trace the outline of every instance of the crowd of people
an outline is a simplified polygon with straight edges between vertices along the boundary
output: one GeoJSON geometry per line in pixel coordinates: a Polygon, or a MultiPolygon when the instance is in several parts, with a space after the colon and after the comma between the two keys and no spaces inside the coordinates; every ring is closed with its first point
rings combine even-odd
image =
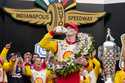
{"type": "MultiPolygon", "coordinates": [[[[74,50],[76,49],[78,44],[77,37],[76,37],[79,32],[79,30],[77,24],[73,23],[69,23],[64,26],[65,27],[60,27],[60,29],[55,28],[55,30],[49,32],[43,37],[39,43],[39,45],[43,48],[45,48],[48,52],[52,52],[51,53],[47,53],[51,56],[57,56],[57,61],[52,61],[51,62],[50,57],[40,57],[38,54],[29,52],[25,52],[23,56],[19,53],[15,52],[8,54],[8,52],[11,48],[11,43],[6,44],[1,52],[0,57],[0,83],[97,83],[100,77],[103,70],[102,64],[100,62],[97,58],[96,56],[96,52],[94,49],[92,53],[91,52],[91,57],[86,54],[87,55],[81,54],[80,53],[81,56],[77,58],[75,58],[74,63],[79,64],[81,65],[80,69],[76,72],[70,73],[72,74],[65,76],[67,77],[59,76],[57,75],[50,70],[48,69],[48,65],[50,66],[51,63],[56,65],[60,64],[60,62],[64,61],[66,55],[69,58],[74,58],[75,52],[74,50]],[[61,32],[65,33],[66,36],[64,40],[53,40],[54,34],[61,32]]],[[[114,77],[113,80],[114,83],[125,83],[125,64],[124,62],[124,66],[121,70],[117,71],[116,72],[114,77]]],[[[103,79],[98,83],[102,83],[103,79]]]]}
{"type": "MultiPolygon", "coordinates": [[[[11,48],[11,44],[9,43],[7,44],[6,44],[2,51],[0,55],[0,83],[37,83],[33,81],[31,81],[31,78],[34,76],[31,71],[33,71],[33,69],[40,70],[40,69],[44,70],[46,66],[44,63],[45,63],[45,58],[41,59],[38,54],[29,52],[24,53],[23,58],[20,54],[20,53],[15,52],[8,54],[8,52],[11,48]]],[[[42,83],[41,81],[40,83],[42,83]]]]}

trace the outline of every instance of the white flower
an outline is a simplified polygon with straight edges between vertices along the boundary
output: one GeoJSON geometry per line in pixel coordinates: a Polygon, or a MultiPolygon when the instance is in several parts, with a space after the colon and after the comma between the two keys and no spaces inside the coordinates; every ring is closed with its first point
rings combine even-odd
{"type": "MultiPolygon", "coordinates": [[[[88,51],[89,53],[89,49],[91,49],[91,45],[93,44],[92,41],[93,43],[92,38],[92,37],[85,33],[78,33],[78,35],[79,45],[78,43],[79,52],[82,48],[83,54],[89,54],[88,51]]],[[[78,54],[78,50],[77,48],[77,52],[78,54]]]]}
{"type": "Polygon", "coordinates": [[[56,65],[56,69],[61,69],[63,67],[60,65],[56,65]]]}

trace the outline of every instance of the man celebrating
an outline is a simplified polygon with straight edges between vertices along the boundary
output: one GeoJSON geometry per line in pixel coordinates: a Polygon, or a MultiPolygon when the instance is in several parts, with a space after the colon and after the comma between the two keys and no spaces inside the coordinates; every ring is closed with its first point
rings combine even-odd
{"type": "MultiPolygon", "coordinates": [[[[50,51],[55,54],[56,54],[57,58],[57,61],[61,62],[68,58],[73,58],[75,54],[75,51],[74,51],[77,47],[77,35],[79,31],[77,24],[73,22],[66,24],[65,27],[61,27],[61,26],[54,28],[56,29],[52,31],[47,33],[42,39],[39,43],[41,47],[46,49],[50,51]],[[60,34],[60,33],[64,33],[66,36],[64,40],[54,40],[52,39],[55,33],[60,34]]],[[[67,77],[59,76],[57,78],[56,82],[59,83],[80,83],[80,76],[79,72],[73,72],[75,73],[71,73],[71,75],[67,75],[67,77]]]]}

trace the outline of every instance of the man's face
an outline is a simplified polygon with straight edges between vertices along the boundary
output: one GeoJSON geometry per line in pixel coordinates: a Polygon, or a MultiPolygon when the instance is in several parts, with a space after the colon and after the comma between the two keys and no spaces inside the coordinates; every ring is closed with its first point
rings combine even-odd
{"type": "Polygon", "coordinates": [[[40,62],[43,61],[39,58],[37,58],[36,57],[34,65],[35,63],[36,67],[39,67],[40,68],[42,63],[40,62]]]}
{"type": "Polygon", "coordinates": [[[66,36],[72,36],[77,34],[77,31],[71,28],[70,27],[69,25],[67,28],[67,31],[66,36]]]}
{"type": "Polygon", "coordinates": [[[32,54],[30,52],[26,52],[24,55],[24,60],[26,60],[31,61],[32,57],[32,54]]]}
{"type": "Polygon", "coordinates": [[[22,67],[23,62],[20,61],[17,63],[18,67],[22,67]]]}
{"type": "Polygon", "coordinates": [[[38,56],[37,54],[34,54],[32,58],[33,63],[38,56]]]}
{"type": "Polygon", "coordinates": [[[16,62],[17,54],[13,53],[12,53],[11,52],[11,56],[10,60],[14,62],[15,60],[16,62]]]}
{"type": "Polygon", "coordinates": [[[18,64],[17,62],[18,67],[22,67],[23,63],[23,61],[22,57],[18,57],[18,64]]]}

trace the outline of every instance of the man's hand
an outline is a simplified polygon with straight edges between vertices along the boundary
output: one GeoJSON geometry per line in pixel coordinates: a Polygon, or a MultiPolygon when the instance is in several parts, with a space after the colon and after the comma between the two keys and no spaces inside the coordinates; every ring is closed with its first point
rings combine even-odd
{"type": "Polygon", "coordinates": [[[95,49],[92,53],[92,57],[90,58],[94,58],[96,55],[96,51],[95,49]]]}
{"type": "Polygon", "coordinates": [[[10,49],[11,47],[11,43],[9,43],[5,45],[6,50],[7,49],[10,49]]]}
{"type": "Polygon", "coordinates": [[[84,66],[86,66],[88,63],[87,59],[85,57],[81,56],[82,57],[78,57],[76,60],[76,63],[81,64],[84,66]]]}
{"type": "Polygon", "coordinates": [[[29,59],[30,58],[27,58],[24,60],[25,66],[26,64],[30,65],[31,63],[29,59]]]}

